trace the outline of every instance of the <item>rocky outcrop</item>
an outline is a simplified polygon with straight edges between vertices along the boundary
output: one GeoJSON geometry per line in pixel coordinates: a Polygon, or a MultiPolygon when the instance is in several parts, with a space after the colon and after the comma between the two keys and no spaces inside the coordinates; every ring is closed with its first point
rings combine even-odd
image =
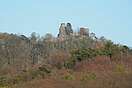
{"type": "Polygon", "coordinates": [[[66,30],[65,23],[62,23],[59,29],[59,32],[58,37],[60,38],[64,38],[66,35],[66,30]]]}
{"type": "Polygon", "coordinates": [[[68,24],[62,23],[59,29],[58,39],[59,38],[61,40],[63,40],[69,37],[69,36],[76,37],[89,37],[90,36],[89,33],[89,29],[86,27],[81,27],[79,31],[77,32],[73,32],[72,26],[71,23],[66,23],[68,24]]]}
{"type": "Polygon", "coordinates": [[[67,38],[65,37],[69,36],[73,34],[72,25],[70,23],[64,24],[66,23],[62,23],[59,29],[58,39],[59,38],[67,38]]]}
{"type": "Polygon", "coordinates": [[[66,34],[69,35],[73,34],[73,32],[72,25],[69,23],[67,23],[66,28],[66,34]]]}

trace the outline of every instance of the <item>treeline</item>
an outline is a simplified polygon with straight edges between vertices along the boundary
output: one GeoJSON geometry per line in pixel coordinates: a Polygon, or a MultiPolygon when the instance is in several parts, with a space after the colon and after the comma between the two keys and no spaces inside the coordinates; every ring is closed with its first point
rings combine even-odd
{"type": "Polygon", "coordinates": [[[105,42],[103,47],[97,48],[86,48],[76,49],[72,50],[70,54],[71,54],[71,57],[68,62],[68,59],[66,63],[65,62],[65,67],[69,68],[73,68],[76,63],[79,62],[86,60],[89,61],[93,61],[95,60],[97,56],[104,56],[109,58],[111,62],[116,62],[114,63],[118,62],[116,63],[127,60],[130,55],[131,57],[132,51],[131,49],[130,49],[126,46],[115,44],[112,42],[108,40],[105,41],[107,42],[105,42]]]}
{"type": "MultiPolygon", "coordinates": [[[[94,84],[95,85],[91,84],[93,86],[98,84],[96,83],[99,83],[100,86],[100,79],[102,80],[103,84],[108,82],[108,87],[115,84],[111,84],[109,83],[114,81],[118,80],[119,81],[118,79],[115,80],[115,76],[119,77],[126,81],[122,81],[126,83],[132,82],[130,78],[132,66],[131,64],[132,60],[131,61],[132,55],[132,49],[124,45],[116,44],[115,44],[111,41],[106,39],[103,37],[97,38],[93,32],[91,35],[70,35],[63,38],[58,37],[54,37],[53,35],[48,33],[44,36],[41,37],[35,33],[32,33],[30,37],[27,37],[23,35],[10,34],[6,33],[0,33],[0,87],[4,88],[9,87],[14,88],[18,88],[22,87],[21,85],[31,82],[37,79],[39,82],[39,79],[43,80],[47,83],[47,79],[49,76],[49,79],[58,81],[62,80],[62,82],[66,81],[66,84],[68,79],[69,83],[68,87],[70,86],[73,81],[78,83],[71,85],[76,86],[79,82],[80,84],[78,85],[89,85],[90,80],[94,81],[98,81],[94,84]],[[105,80],[109,78],[103,77],[106,75],[100,76],[104,78],[96,77],[96,74],[101,75],[101,71],[105,74],[109,75],[110,82],[107,80],[105,80]],[[114,73],[119,73],[122,75],[114,75],[114,73]],[[126,78],[122,78],[125,72],[126,78]],[[112,74],[113,78],[111,80],[111,76],[112,74]],[[126,73],[129,74],[130,75],[126,75],[126,73]],[[19,87],[14,87],[15,85],[19,87]],[[91,73],[88,72],[93,72],[91,73]]],[[[42,83],[41,85],[46,85],[42,83]]],[[[48,84],[49,86],[49,82],[48,80],[48,84]]],[[[27,88],[31,88],[29,87],[27,86],[27,88]]],[[[122,83],[121,84],[118,85],[122,85],[122,83]]],[[[59,85],[61,84],[60,82],[59,85]]],[[[81,88],[83,87],[78,87],[81,88]]]]}
{"type": "Polygon", "coordinates": [[[21,70],[26,70],[35,65],[41,65],[45,64],[50,65],[54,67],[60,68],[64,67],[69,68],[73,67],[76,63],[76,62],[84,60],[91,60],[95,59],[96,56],[106,56],[110,57],[111,61],[120,61],[128,56],[132,53],[132,50],[128,47],[123,45],[115,44],[109,40],[105,39],[104,37],[98,38],[94,35],[90,36],[69,36],[66,38],[62,40],[57,37],[55,37],[51,34],[46,34],[45,36],[41,37],[35,33],[32,33],[30,37],[27,37],[23,35],[10,34],[6,33],[0,33],[0,69],[12,66],[16,68],[18,71],[21,70]]]}

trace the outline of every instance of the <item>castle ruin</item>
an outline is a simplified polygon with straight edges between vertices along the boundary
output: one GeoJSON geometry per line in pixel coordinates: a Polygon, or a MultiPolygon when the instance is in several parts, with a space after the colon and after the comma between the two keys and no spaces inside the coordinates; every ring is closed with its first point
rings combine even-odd
{"type": "Polygon", "coordinates": [[[60,39],[64,39],[70,36],[89,36],[89,29],[84,27],[81,27],[79,31],[77,32],[73,32],[72,26],[71,23],[66,23],[68,24],[62,23],[59,29],[58,39],[59,38],[60,39]]]}

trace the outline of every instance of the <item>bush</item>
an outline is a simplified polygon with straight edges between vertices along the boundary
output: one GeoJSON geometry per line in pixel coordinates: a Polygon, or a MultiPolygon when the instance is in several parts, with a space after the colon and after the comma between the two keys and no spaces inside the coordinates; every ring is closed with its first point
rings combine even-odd
{"type": "Polygon", "coordinates": [[[75,65],[76,61],[74,59],[70,59],[70,60],[65,61],[64,66],[65,68],[72,69],[75,65]]]}
{"type": "Polygon", "coordinates": [[[117,64],[115,68],[115,72],[118,73],[125,73],[126,72],[125,67],[123,64],[117,64]]]}
{"type": "Polygon", "coordinates": [[[1,87],[0,85],[0,88],[11,88],[7,86],[5,86],[1,87]]]}
{"type": "Polygon", "coordinates": [[[84,82],[92,80],[95,80],[96,78],[96,74],[94,73],[84,73],[81,78],[81,81],[84,82]]]}
{"type": "Polygon", "coordinates": [[[72,74],[68,74],[64,76],[63,79],[66,80],[74,80],[75,79],[73,75],[72,74]]]}
{"type": "Polygon", "coordinates": [[[9,79],[7,77],[3,76],[1,76],[0,79],[0,87],[4,87],[8,85],[8,83],[9,79]]]}
{"type": "Polygon", "coordinates": [[[89,48],[87,49],[81,49],[73,50],[71,53],[72,59],[73,57],[76,61],[89,60],[90,60],[97,55],[96,50],[89,48]]]}

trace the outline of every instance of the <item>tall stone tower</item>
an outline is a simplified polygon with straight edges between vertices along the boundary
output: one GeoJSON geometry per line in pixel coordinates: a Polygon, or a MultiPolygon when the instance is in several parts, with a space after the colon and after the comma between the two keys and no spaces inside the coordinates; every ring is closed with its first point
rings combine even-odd
{"type": "Polygon", "coordinates": [[[70,23],[64,24],[66,23],[62,23],[59,29],[58,39],[59,38],[64,39],[69,36],[73,34],[73,32],[72,25],[70,23]]]}
{"type": "Polygon", "coordinates": [[[61,23],[61,25],[59,29],[59,33],[58,36],[59,38],[63,38],[66,37],[66,28],[65,23],[61,23]]]}
{"type": "Polygon", "coordinates": [[[66,31],[67,35],[73,34],[73,31],[71,23],[67,23],[66,27],[66,31]]]}

